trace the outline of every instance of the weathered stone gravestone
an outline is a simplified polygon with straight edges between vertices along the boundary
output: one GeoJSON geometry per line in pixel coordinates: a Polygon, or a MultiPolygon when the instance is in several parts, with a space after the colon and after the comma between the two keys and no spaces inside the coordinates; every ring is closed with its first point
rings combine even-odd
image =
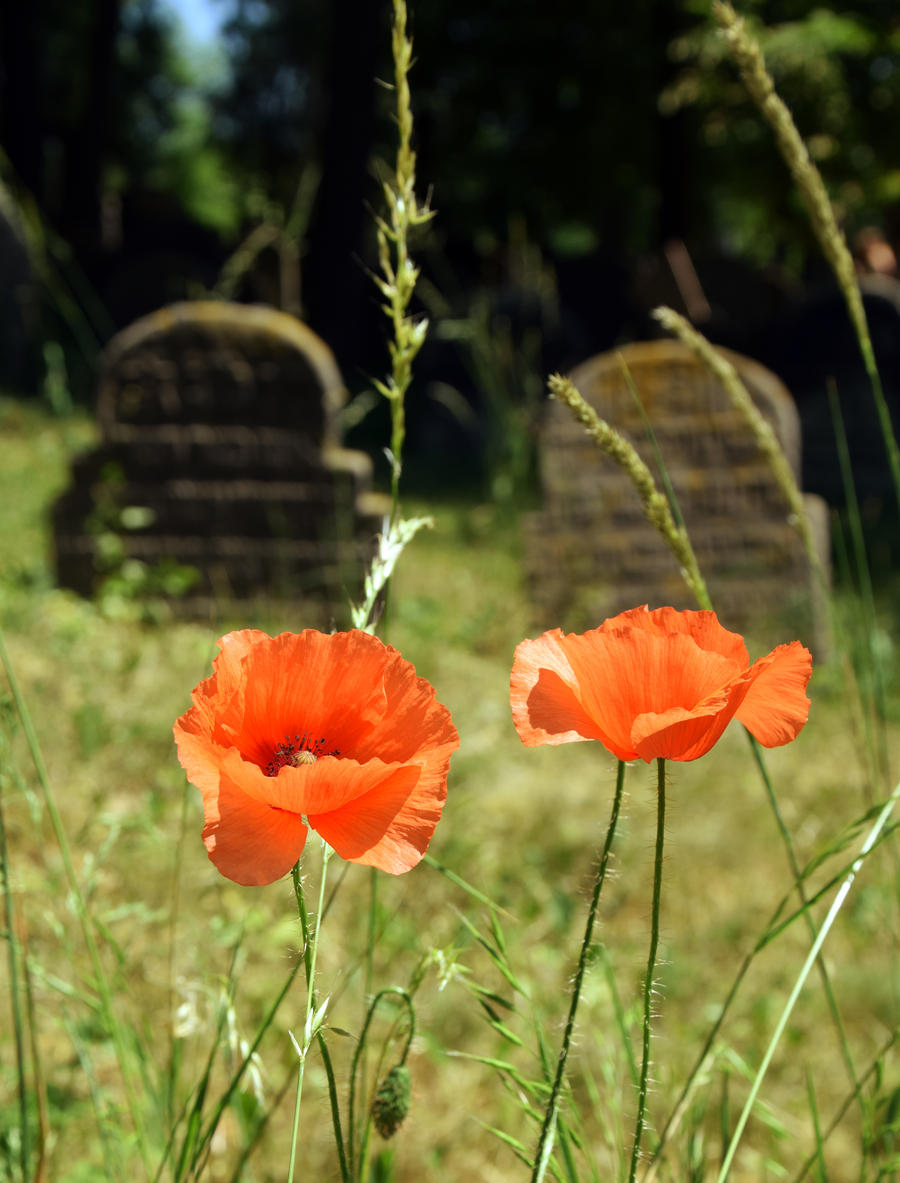
{"type": "Polygon", "coordinates": [[[117,335],[105,350],[99,380],[97,411],[102,438],[101,446],[75,462],[72,486],[56,504],[54,514],[59,582],[89,595],[104,572],[103,540],[112,532],[120,541],[124,558],[148,565],[175,564],[195,568],[200,578],[194,593],[207,603],[210,596],[242,598],[263,590],[321,604],[324,617],[346,609],[347,595],[358,596],[365,557],[382,522],[385,499],[368,491],[372,471],[368,456],[339,447],[337,416],[346,395],[332,353],[316,335],[294,318],[268,308],[212,302],[174,304],[140,320],[117,335]]]}
{"type": "MultiPolygon", "coordinates": [[[[569,376],[598,414],[629,439],[653,472],[658,472],[653,449],[623,373],[622,362],[627,366],[652,427],[716,610],[725,626],[743,630],[777,617],[810,643],[823,646],[811,573],[799,536],[789,521],[786,501],[744,420],[716,378],[678,341],[659,341],[632,345],[587,360],[569,376]]],[[[539,445],[544,508],[526,521],[526,564],[539,627],[589,628],[625,609],[643,604],[697,607],[680,576],[674,556],[645,518],[636,491],[626,474],[598,448],[565,405],[550,401],[539,445]]],[[[800,472],[800,437],[798,416],[790,395],[775,376],[758,364],[728,351],[722,351],[737,369],[755,401],[775,431],[795,474],[800,472]]],[[[828,563],[827,514],[819,498],[806,498],[824,564],[828,563]]]]}

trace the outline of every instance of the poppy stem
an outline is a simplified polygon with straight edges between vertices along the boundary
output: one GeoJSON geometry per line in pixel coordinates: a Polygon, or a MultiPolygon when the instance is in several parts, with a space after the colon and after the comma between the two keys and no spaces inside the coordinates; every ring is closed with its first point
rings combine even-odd
{"type": "Polygon", "coordinates": [[[634,1183],[639,1160],[646,1108],[650,1059],[652,997],[658,943],[665,818],[665,758],[659,758],[657,762],[658,780],[658,797],[657,822],[651,919],[651,937],[647,968],[644,984],[643,1039],[641,1074],[639,1084],[638,1107],[628,1183],[634,1183]]]}
{"type": "Polygon", "coordinates": [[[602,887],[605,880],[612,844],[616,828],[623,794],[625,763],[618,761],[616,789],[609,823],[598,867],[573,987],[568,1016],[558,1060],[556,1073],[547,1106],[534,1161],[532,1183],[541,1183],[545,1175],[553,1149],[564,1074],[583,982],[588,964],[592,933],[602,887]]]}
{"type": "MultiPolygon", "coordinates": [[[[288,1183],[293,1183],[299,1128],[299,1121],[306,1059],[314,1037],[319,1037],[324,1014],[317,1009],[314,981],[322,916],[323,912],[328,863],[333,852],[328,843],[323,843],[322,868],[319,887],[319,896],[314,929],[310,936],[308,915],[306,910],[298,864],[292,869],[292,878],[304,940],[303,954],[307,981],[307,998],[302,1045],[293,1040],[299,1055],[299,1064],[288,1174],[288,1183]]],[[[341,1144],[340,1148],[343,1158],[343,1148],[341,1144]]]]}

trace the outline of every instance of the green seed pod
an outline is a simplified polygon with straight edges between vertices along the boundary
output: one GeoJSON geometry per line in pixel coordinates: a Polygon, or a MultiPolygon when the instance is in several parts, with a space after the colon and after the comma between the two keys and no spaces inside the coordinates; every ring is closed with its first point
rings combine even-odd
{"type": "Polygon", "coordinates": [[[409,1112],[411,1097],[411,1076],[408,1068],[404,1065],[395,1065],[387,1074],[376,1093],[372,1104],[371,1113],[375,1128],[384,1140],[394,1136],[409,1112]]]}

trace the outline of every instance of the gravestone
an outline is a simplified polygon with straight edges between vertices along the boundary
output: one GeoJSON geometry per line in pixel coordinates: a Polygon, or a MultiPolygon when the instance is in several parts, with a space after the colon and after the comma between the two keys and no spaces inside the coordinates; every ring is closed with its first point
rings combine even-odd
{"type": "Polygon", "coordinates": [[[263,590],[321,604],[325,618],[346,609],[347,596],[358,597],[365,559],[383,520],[386,499],[370,492],[371,466],[367,456],[340,448],[337,418],[345,396],[339,372],[327,345],[295,318],[269,308],[203,301],[171,305],[136,322],[113,338],[102,359],[97,400],[101,445],[75,462],[72,485],[55,505],[55,538],[59,583],[90,595],[104,576],[104,548],[111,534],[118,540],[115,560],[138,560],[150,570],[161,563],[195,568],[199,578],[193,601],[199,608],[212,597],[243,598],[263,590]]]}
{"type": "MultiPolygon", "coordinates": [[[[629,345],[586,361],[570,374],[577,388],[603,419],[629,439],[653,472],[658,472],[653,450],[621,365],[626,364],[652,427],[714,605],[725,626],[743,631],[777,618],[797,636],[823,649],[824,635],[818,617],[818,596],[798,533],[790,523],[787,502],[742,415],[733,406],[720,382],[678,341],[659,341],[629,345]]],[[[539,445],[544,508],[526,520],[526,565],[538,626],[582,631],[625,609],[644,604],[697,608],[681,577],[675,557],[646,519],[631,480],[592,440],[564,404],[548,402],[539,445]]],[[[795,475],[800,472],[800,437],[798,416],[790,395],[777,378],[755,362],[723,349],[780,441],[795,475]]],[[[828,563],[827,513],[819,498],[805,498],[824,565],[828,563]]]]}

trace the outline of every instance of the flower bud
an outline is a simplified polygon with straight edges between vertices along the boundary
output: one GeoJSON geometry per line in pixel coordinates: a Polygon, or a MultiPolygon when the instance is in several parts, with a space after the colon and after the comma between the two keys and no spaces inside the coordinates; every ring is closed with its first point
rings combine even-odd
{"type": "Polygon", "coordinates": [[[374,1126],[383,1139],[389,1139],[394,1136],[409,1112],[411,1096],[411,1076],[408,1068],[401,1064],[393,1067],[383,1080],[375,1095],[371,1110],[374,1126]]]}

